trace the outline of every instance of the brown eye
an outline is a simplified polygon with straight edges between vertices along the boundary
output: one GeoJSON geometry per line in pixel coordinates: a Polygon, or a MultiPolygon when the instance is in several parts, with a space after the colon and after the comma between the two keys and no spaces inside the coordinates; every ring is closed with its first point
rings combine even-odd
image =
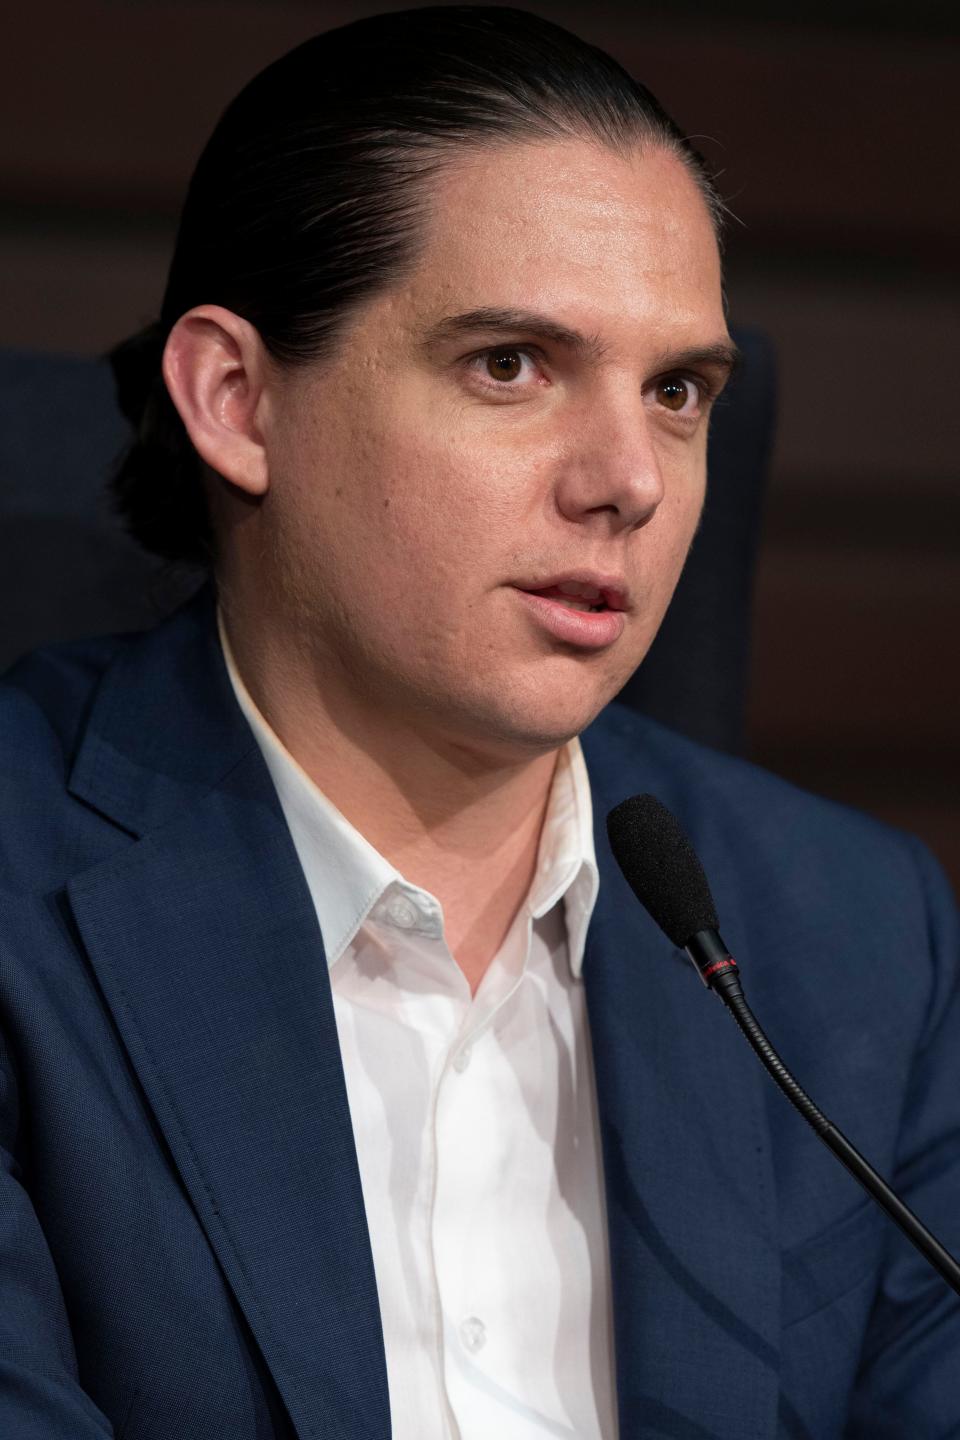
{"type": "Polygon", "coordinates": [[[678,377],[673,377],[659,382],[657,389],[657,398],[660,404],[671,411],[678,412],[682,411],[690,400],[698,399],[696,388],[690,382],[678,377]]]}
{"type": "Polygon", "coordinates": [[[512,350],[490,352],[486,359],[486,368],[491,378],[498,381],[512,381],[520,374],[522,367],[522,358],[520,352],[512,350]]]}

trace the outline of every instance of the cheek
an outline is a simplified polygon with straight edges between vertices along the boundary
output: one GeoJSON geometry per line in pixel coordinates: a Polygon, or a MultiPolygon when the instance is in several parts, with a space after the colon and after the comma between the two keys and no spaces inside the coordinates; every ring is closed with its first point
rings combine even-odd
{"type": "Polygon", "coordinates": [[[284,550],[295,550],[302,610],[310,596],[314,617],[323,613],[338,632],[349,632],[364,649],[374,635],[379,650],[412,649],[433,655],[458,640],[476,599],[497,569],[492,555],[507,529],[507,499],[474,454],[432,424],[388,423],[390,417],[381,414],[368,424],[359,423],[301,456],[285,510],[284,550]]]}
{"type": "Polygon", "coordinates": [[[637,533],[639,553],[639,582],[644,597],[643,616],[644,645],[650,643],[670,602],[699,523],[705,492],[705,466],[699,463],[668,479],[663,499],[650,525],[637,533]]]}
{"type": "Polygon", "coordinates": [[[671,587],[675,584],[699,524],[705,496],[705,478],[702,467],[693,476],[687,475],[683,483],[665,497],[663,540],[664,569],[671,587]]]}
{"type": "Polygon", "coordinates": [[[348,531],[362,552],[364,567],[375,561],[398,577],[413,572],[419,585],[428,591],[441,585],[448,590],[468,588],[471,575],[482,571],[484,559],[515,526],[517,497],[509,476],[481,447],[467,445],[439,423],[426,421],[414,429],[407,423],[357,441],[353,451],[354,479],[338,503],[349,506],[348,531]]]}

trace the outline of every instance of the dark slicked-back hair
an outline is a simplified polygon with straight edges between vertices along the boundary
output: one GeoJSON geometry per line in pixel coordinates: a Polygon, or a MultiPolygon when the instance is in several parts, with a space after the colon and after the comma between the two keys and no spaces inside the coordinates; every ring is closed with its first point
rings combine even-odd
{"type": "Polygon", "coordinates": [[[670,149],[689,167],[719,230],[721,205],[702,159],[652,95],[603,52],[544,19],[509,7],[429,7],[367,18],[315,37],[272,64],[249,83],[223,114],[199,160],[188,190],[159,321],[117,347],[111,354],[120,404],[137,434],[114,479],[115,496],[132,532],[145,547],[173,561],[211,563],[214,546],[199,459],[166,390],[161,373],[162,353],[171,328],[186,311],[199,304],[221,304],[253,324],[274,360],[290,367],[323,360],[333,352],[340,331],[361,303],[400,280],[416,261],[431,178],[463,151],[504,143],[588,138],[620,151],[645,143],[670,149]]]}

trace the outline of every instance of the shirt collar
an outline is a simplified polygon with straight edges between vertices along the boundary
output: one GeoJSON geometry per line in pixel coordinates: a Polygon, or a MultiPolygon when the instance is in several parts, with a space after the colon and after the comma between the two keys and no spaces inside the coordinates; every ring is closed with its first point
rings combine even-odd
{"type": "Polygon", "coordinates": [[[579,740],[574,737],[559,752],[541,835],[537,869],[527,903],[533,919],[544,916],[560,898],[564,898],[569,962],[574,976],[580,978],[587,930],[599,889],[599,878],[594,849],[592,803],[588,773],[579,740]]]}
{"type": "MultiPolygon", "coordinates": [[[[436,937],[442,933],[442,910],[434,896],[412,884],[342,815],[295,760],[258,709],[239,674],[219,613],[218,628],[227,671],[239,706],[254,735],[270,773],[316,909],[328,965],[335,965],[373,911],[380,922],[436,937]]],[[[526,903],[530,917],[535,920],[545,915],[560,899],[564,899],[569,963],[575,979],[580,977],[587,931],[599,885],[593,838],[592,807],[589,779],[579,740],[574,737],[559,753],[541,836],[537,868],[526,903]]]]}

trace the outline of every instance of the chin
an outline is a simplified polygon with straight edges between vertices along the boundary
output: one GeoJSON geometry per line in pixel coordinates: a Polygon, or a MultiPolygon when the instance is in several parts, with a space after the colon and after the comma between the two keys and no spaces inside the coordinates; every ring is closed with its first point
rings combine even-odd
{"type": "Polygon", "coordinates": [[[583,686],[579,693],[567,685],[561,692],[545,688],[538,692],[510,696],[502,692],[474,710],[472,715],[475,731],[489,747],[494,747],[502,754],[531,758],[560,748],[587,728],[617,691],[604,688],[602,694],[590,694],[593,687],[583,686]]]}

